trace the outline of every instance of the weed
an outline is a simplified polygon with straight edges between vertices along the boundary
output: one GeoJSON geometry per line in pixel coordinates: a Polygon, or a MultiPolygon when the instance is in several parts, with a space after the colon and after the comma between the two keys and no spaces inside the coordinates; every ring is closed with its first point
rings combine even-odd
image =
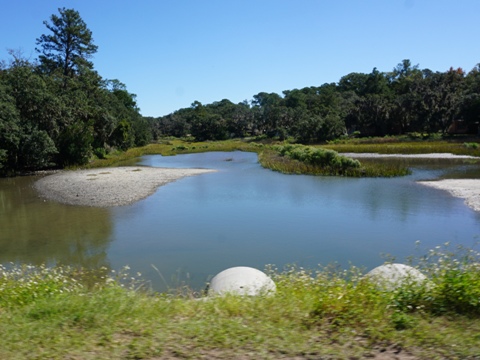
{"type": "Polygon", "coordinates": [[[138,285],[141,278],[129,276],[127,267],[119,271],[99,272],[93,283],[87,281],[89,271],[66,267],[0,266],[0,320],[2,327],[0,341],[0,357],[12,359],[45,358],[160,358],[175,354],[190,358],[202,357],[229,358],[233,354],[256,358],[275,357],[293,358],[306,353],[318,358],[341,354],[347,358],[358,358],[375,348],[399,346],[419,358],[475,358],[480,351],[480,306],[478,302],[480,291],[479,257],[477,252],[467,249],[451,249],[438,247],[415,261],[417,268],[429,277],[429,281],[418,285],[407,283],[393,290],[379,289],[359,268],[342,269],[334,265],[311,270],[293,266],[279,272],[274,266],[268,266],[265,271],[276,283],[278,292],[273,296],[243,297],[230,295],[199,301],[185,295],[185,290],[160,294],[145,291],[138,285]]]}
{"type": "Polygon", "coordinates": [[[468,142],[464,143],[464,146],[468,149],[478,149],[479,146],[478,143],[473,142],[467,143],[468,142]]]}
{"type": "Polygon", "coordinates": [[[211,151],[233,151],[237,150],[256,152],[259,156],[259,162],[263,167],[276,171],[289,174],[303,174],[345,176],[354,177],[385,177],[402,176],[410,174],[410,170],[405,166],[395,163],[364,159],[360,162],[340,155],[349,152],[360,153],[407,154],[438,153],[449,153],[463,155],[480,156],[480,149],[473,146],[466,146],[458,142],[441,140],[413,141],[407,135],[405,137],[364,138],[340,140],[327,143],[320,148],[316,146],[293,145],[286,142],[279,144],[275,142],[255,139],[217,141],[207,142],[195,142],[172,138],[142,147],[129,149],[125,152],[117,152],[109,154],[103,159],[94,159],[85,167],[90,168],[115,166],[122,162],[136,158],[144,155],[159,154],[166,156],[182,153],[195,153],[211,151]]]}

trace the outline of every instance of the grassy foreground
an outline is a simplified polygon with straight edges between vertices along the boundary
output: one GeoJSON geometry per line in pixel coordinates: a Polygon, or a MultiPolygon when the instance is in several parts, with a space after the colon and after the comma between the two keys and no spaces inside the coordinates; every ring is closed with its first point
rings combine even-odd
{"type": "Polygon", "coordinates": [[[462,249],[451,252],[435,249],[420,259],[417,267],[430,279],[424,283],[406,283],[395,290],[383,290],[354,267],[344,271],[333,267],[319,268],[316,272],[294,267],[280,272],[271,268],[266,270],[277,284],[276,295],[252,297],[229,296],[198,300],[195,293],[179,289],[177,293],[162,294],[139,290],[139,281],[122,274],[99,275],[93,285],[88,286],[80,280],[86,275],[78,269],[22,266],[8,268],[0,267],[0,359],[223,359],[358,359],[390,354],[392,359],[477,359],[480,352],[480,278],[479,255],[471,250],[462,249]]]}

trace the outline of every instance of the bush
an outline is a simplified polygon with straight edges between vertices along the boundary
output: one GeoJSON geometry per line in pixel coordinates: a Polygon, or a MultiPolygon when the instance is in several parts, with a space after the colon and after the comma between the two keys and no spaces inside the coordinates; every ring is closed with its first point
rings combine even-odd
{"type": "Polygon", "coordinates": [[[338,172],[343,172],[348,169],[356,168],[360,168],[360,161],[343,156],[332,150],[327,150],[320,148],[310,147],[308,146],[287,144],[283,146],[278,146],[274,149],[282,156],[285,156],[298,161],[308,164],[321,167],[328,167],[338,172]]]}
{"type": "Polygon", "coordinates": [[[464,146],[469,149],[478,149],[479,146],[478,143],[472,142],[470,143],[464,143],[464,146]]]}

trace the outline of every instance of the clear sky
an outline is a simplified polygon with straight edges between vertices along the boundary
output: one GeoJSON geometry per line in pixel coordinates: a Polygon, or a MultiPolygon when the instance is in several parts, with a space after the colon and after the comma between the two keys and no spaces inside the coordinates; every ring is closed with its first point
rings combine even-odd
{"type": "Polygon", "coordinates": [[[143,115],[156,117],[168,114],[180,108],[187,107],[196,100],[206,104],[226,98],[236,103],[251,99],[259,92],[274,92],[280,94],[285,90],[321,85],[328,82],[337,82],[342,76],[352,72],[370,73],[375,66],[380,71],[390,71],[405,58],[422,68],[443,72],[454,66],[469,71],[480,62],[480,0],[209,0],[0,0],[0,59],[9,60],[7,49],[22,50],[26,57],[36,58],[35,41],[42,34],[49,32],[43,23],[61,7],[72,8],[78,11],[93,34],[94,42],[99,48],[93,59],[95,68],[103,78],[119,80],[127,85],[127,90],[137,95],[137,101],[143,115]]]}

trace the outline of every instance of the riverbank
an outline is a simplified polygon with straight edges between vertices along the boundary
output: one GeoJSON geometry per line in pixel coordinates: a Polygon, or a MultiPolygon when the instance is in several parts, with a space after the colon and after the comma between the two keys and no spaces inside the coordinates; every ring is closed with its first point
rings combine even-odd
{"type": "MultiPolygon", "coordinates": [[[[476,211],[480,211],[480,179],[442,179],[444,180],[432,181],[420,181],[417,183],[427,186],[442,190],[448,191],[453,196],[461,198],[465,200],[466,205],[476,211]]],[[[478,157],[466,155],[457,155],[449,153],[412,154],[389,154],[367,153],[341,153],[345,156],[355,158],[401,158],[434,159],[479,159],[478,157]]]]}
{"type": "Polygon", "coordinates": [[[447,191],[452,195],[456,197],[459,197],[465,200],[466,205],[476,211],[480,211],[480,179],[443,179],[445,180],[431,181],[423,181],[417,182],[420,184],[447,191]]]}
{"type": "MultiPolygon", "coordinates": [[[[198,175],[215,171],[210,169],[183,169],[137,167],[113,167],[71,171],[61,171],[44,177],[35,183],[35,188],[43,198],[71,205],[102,207],[118,206],[127,205],[147,197],[155,192],[158,187],[187,176],[198,175]]],[[[418,183],[446,191],[455,196],[465,199],[466,204],[476,211],[480,211],[480,179],[449,179],[436,181],[423,181],[418,183]]],[[[412,154],[347,153],[341,153],[341,155],[354,158],[418,158],[437,159],[441,158],[448,159],[478,159],[478,157],[466,155],[456,155],[449,153],[412,154]]]]}
{"type": "Polygon", "coordinates": [[[450,153],[433,153],[411,154],[391,154],[369,153],[342,153],[340,154],[347,157],[356,158],[406,158],[429,159],[475,159],[480,160],[480,158],[476,156],[464,155],[457,155],[450,153]]]}
{"type": "Polygon", "coordinates": [[[155,192],[158,187],[185,177],[208,173],[216,171],[209,169],[186,169],[154,168],[138,166],[132,167],[115,167],[70,171],[63,171],[43,177],[35,183],[34,187],[43,198],[65,204],[98,207],[106,207],[127,205],[147,197],[155,192]]]}
{"type": "Polygon", "coordinates": [[[81,278],[88,276],[88,272],[66,267],[51,268],[27,266],[8,268],[0,267],[0,322],[2,326],[0,341],[0,359],[164,359],[294,359],[298,360],[319,359],[331,360],[338,359],[414,360],[425,359],[477,359],[480,352],[478,337],[480,330],[478,294],[480,290],[478,267],[465,265],[477,262],[479,257],[467,251],[454,257],[436,250],[422,258],[423,266],[418,269],[431,280],[427,283],[415,285],[407,284],[395,290],[380,289],[372,282],[366,280],[358,268],[343,270],[331,267],[310,271],[300,268],[268,273],[278,288],[274,296],[223,296],[205,298],[184,288],[162,295],[143,290],[141,280],[121,271],[109,274],[107,270],[99,276],[93,288],[82,285],[81,278]]]}

